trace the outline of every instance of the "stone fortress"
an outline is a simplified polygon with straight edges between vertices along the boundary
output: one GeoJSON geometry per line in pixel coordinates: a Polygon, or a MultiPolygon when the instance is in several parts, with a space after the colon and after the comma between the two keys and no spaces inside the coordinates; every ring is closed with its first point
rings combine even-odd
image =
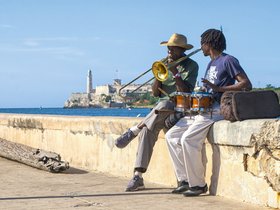
{"type": "Polygon", "coordinates": [[[92,72],[90,69],[87,76],[86,92],[79,93],[72,93],[69,98],[64,104],[64,108],[106,108],[113,107],[122,108],[126,107],[126,103],[134,100],[131,94],[136,88],[137,90],[132,94],[136,95],[140,95],[144,94],[148,92],[152,92],[152,88],[150,84],[146,84],[141,87],[140,88],[141,84],[129,84],[126,88],[121,90],[120,94],[119,96],[119,91],[124,85],[121,84],[121,79],[114,79],[113,84],[109,84],[97,86],[94,90],[92,80],[92,72]]]}

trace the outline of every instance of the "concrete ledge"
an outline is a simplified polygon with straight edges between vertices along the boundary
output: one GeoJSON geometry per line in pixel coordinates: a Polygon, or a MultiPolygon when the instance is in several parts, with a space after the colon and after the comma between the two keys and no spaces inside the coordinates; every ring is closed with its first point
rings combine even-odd
{"type": "Polygon", "coordinates": [[[209,139],[211,139],[211,143],[222,145],[241,146],[250,147],[254,144],[252,136],[259,133],[264,125],[264,124],[268,122],[272,122],[273,123],[279,121],[276,119],[256,119],[254,120],[249,120],[233,122],[227,121],[220,121],[214,124],[209,134],[209,139]],[[219,131],[220,132],[215,132],[215,131],[219,131]]]}
{"type": "Polygon", "coordinates": [[[266,126],[266,124],[276,123],[280,120],[278,119],[257,119],[253,120],[247,120],[234,122],[226,121],[227,120],[220,121],[214,124],[209,134],[209,139],[211,139],[211,143],[219,144],[220,145],[224,145],[252,147],[254,144],[254,140],[253,135],[260,133],[261,129],[266,126]],[[215,132],[215,131],[219,131],[220,132],[215,132]]]}
{"type": "MultiPolygon", "coordinates": [[[[34,147],[59,153],[62,157],[62,159],[70,162],[70,166],[82,168],[89,170],[95,170],[130,179],[132,175],[138,141],[135,140],[124,149],[119,149],[114,146],[114,140],[128,128],[138,123],[142,118],[98,117],[77,117],[61,116],[0,114],[0,138],[34,147]]],[[[260,155],[256,158],[251,156],[256,153],[256,142],[266,136],[270,142],[279,142],[280,121],[276,119],[265,119],[261,120],[250,120],[232,123],[225,121],[221,121],[214,124],[208,138],[210,143],[206,142],[206,156],[208,160],[207,164],[206,179],[210,187],[210,193],[238,200],[276,208],[280,208],[280,194],[277,185],[280,175],[280,166],[279,161],[275,160],[266,154],[264,150],[258,151],[260,155]],[[264,162],[269,162],[270,168],[266,168],[264,162]],[[274,186],[270,187],[272,181],[274,186]]],[[[154,154],[152,158],[150,166],[147,172],[144,176],[144,180],[168,186],[176,186],[176,181],[166,144],[164,138],[164,133],[160,132],[160,137],[154,149],[154,154]]],[[[280,155],[278,146],[274,151],[273,155],[280,155]]]]}

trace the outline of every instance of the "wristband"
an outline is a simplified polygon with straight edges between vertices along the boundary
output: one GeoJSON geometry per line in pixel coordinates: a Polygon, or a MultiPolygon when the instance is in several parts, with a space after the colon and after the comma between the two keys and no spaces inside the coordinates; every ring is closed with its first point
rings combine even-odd
{"type": "Polygon", "coordinates": [[[177,73],[173,76],[174,79],[182,77],[181,76],[181,74],[179,72],[177,73]]]}

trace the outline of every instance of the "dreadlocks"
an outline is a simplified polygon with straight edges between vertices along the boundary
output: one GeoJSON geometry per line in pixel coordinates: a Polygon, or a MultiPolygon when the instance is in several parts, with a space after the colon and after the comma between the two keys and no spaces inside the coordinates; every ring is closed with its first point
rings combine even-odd
{"type": "Polygon", "coordinates": [[[226,40],[224,35],[222,31],[214,29],[207,29],[201,36],[201,44],[207,44],[214,49],[222,52],[223,51],[226,49],[226,40]]]}

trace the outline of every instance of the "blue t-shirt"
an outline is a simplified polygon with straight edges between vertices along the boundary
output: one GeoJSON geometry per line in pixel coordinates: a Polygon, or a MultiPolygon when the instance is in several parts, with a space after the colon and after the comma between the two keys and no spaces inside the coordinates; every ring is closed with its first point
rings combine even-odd
{"type": "MultiPolygon", "coordinates": [[[[225,53],[223,53],[215,59],[210,62],[207,67],[207,69],[205,75],[205,79],[209,80],[212,83],[220,87],[232,85],[235,83],[235,78],[238,74],[243,73],[245,74],[245,72],[241,66],[240,65],[238,60],[234,57],[225,53]]],[[[208,92],[213,93],[214,99],[218,102],[220,103],[220,100],[223,93],[221,92],[214,92],[211,88],[206,86],[208,92]]]]}

